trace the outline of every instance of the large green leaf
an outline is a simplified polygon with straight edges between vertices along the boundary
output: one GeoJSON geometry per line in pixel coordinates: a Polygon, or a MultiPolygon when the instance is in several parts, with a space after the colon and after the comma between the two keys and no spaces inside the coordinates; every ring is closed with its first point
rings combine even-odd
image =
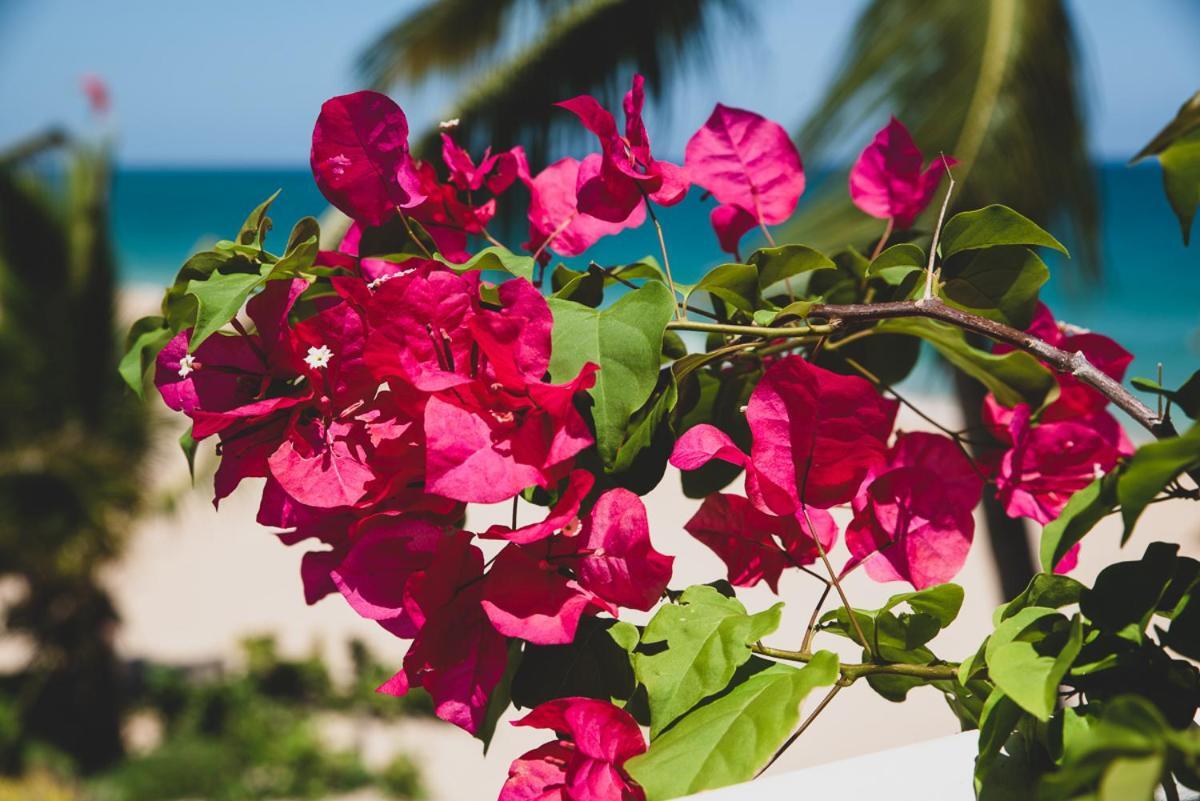
{"type": "Polygon", "coordinates": [[[1164,188],[1169,202],[1179,221],[1184,244],[1189,244],[1192,222],[1200,202],[1200,131],[1196,131],[1174,143],[1158,155],[1163,171],[1164,188]]]}
{"type": "Polygon", "coordinates": [[[988,640],[985,652],[989,676],[998,688],[1029,713],[1046,722],[1056,709],[1058,687],[1082,647],[1082,616],[1077,614],[1069,620],[1055,610],[1041,607],[1028,607],[1002,622],[988,640]]]}
{"type": "Polygon", "coordinates": [[[962,605],[964,592],[961,586],[948,583],[921,590],[893,595],[882,608],[872,610],[854,609],[859,626],[853,626],[844,607],[832,610],[822,617],[823,630],[850,638],[870,652],[889,662],[925,664],[935,661],[935,656],[924,646],[955,619],[962,605]],[[860,627],[868,643],[861,642],[857,634],[860,627]],[[893,612],[902,605],[906,605],[911,611],[893,612]]]}
{"type": "Polygon", "coordinates": [[[1148,503],[1161,492],[1168,483],[1183,473],[1200,467],[1200,423],[1196,423],[1183,435],[1146,444],[1140,447],[1122,471],[1116,490],[1117,499],[1121,506],[1126,538],[1132,531],[1137,520],[1148,503]]]}
{"type": "Polygon", "coordinates": [[[835,269],[836,265],[829,257],[807,246],[796,244],[787,244],[782,246],[763,248],[756,251],[746,260],[757,269],[759,290],[763,292],[775,285],[792,277],[814,271],[835,269]]]}
{"type": "Polygon", "coordinates": [[[926,318],[903,318],[883,321],[877,328],[881,333],[906,334],[919,337],[928,342],[951,363],[968,375],[977,379],[993,392],[1000,403],[1010,407],[1025,401],[1034,409],[1040,408],[1056,385],[1053,374],[1032,356],[1022,351],[1012,351],[1002,354],[996,354],[973,347],[967,341],[961,329],[926,318]]]}
{"type": "Polygon", "coordinates": [[[669,416],[678,401],[677,381],[671,369],[664,369],[660,373],[658,386],[646,405],[631,417],[624,437],[617,450],[612,467],[613,473],[622,473],[645,466],[655,468],[649,471],[658,475],[652,476],[654,485],[660,478],[674,440],[669,424],[669,416]],[[656,465],[643,465],[638,462],[655,461],[644,458],[655,445],[665,442],[666,446],[660,462],[662,469],[658,469],[656,465]]]}
{"type": "Polygon", "coordinates": [[[809,665],[799,668],[754,658],[734,678],[745,677],[726,693],[692,711],[651,743],[647,752],[632,759],[625,765],[628,772],[645,790],[648,801],[663,801],[748,780],[764,767],[800,721],[800,705],[814,688],[833,685],[838,676],[838,659],[833,653],[822,651],[815,654],[809,665]]]}
{"type": "Polygon", "coordinates": [[[467,262],[459,264],[448,261],[438,254],[435,258],[456,272],[462,273],[474,270],[485,270],[502,271],[532,281],[534,274],[535,262],[531,257],[512,253],[506,248],[498,246],[490,246],[475,253],[467,262]]]}
{"type": "Polygon", "coordinates": [[[144,375],[161,350],[171,339],[172,331],[165,326],[165,321],[160,315],[140,318],[132,326],[127,339],[127,349],[118,366],[118,371],[126,383],[140,398],[144,397],[144,375]]]}
{"type": "Polygon", "coordinates": [[[1032,320],[1040,288],[1049,279],[1049,270],[1036,253],[1025,247],[1006,247],[988,248],[973,254],[971,258],[954,259],[946,263],[942,277],[944,282],[940,291],[945,300],[951,305],[1022,330],[1028,327],[1032,320]]]}
{"type": "Polygon", "coordinates": [[[1096,627],[1104,631],[1118,632],[1133,624],[1140,630],[1145,628],[1150,618],[1158,608],[1159,602],[1175,574],[1178,545],[1155,541],[1149,545],[1141,559],[1111,564],[1101,571],[1091,588],[1083,592],[1080,599],[1080,609],[1096,627]]]}
{"type": "Polygon", "coordinates": [[[625,700],[631,696],[635,687],[630,651],[637,643],[638,631],[631,623],[593,617],[584,617],[572,643],[558,645],[539,645],[527,644],[511,685],[511,699],[518,707],[531,708],[555,698],[581,696],[610,700],[625,700]]]}
{"type": "Polygon", "coordinates": [[[1045,526],[1041,535],[1040,558],[1042,569],[1050,573],[1072,547],[1081,540],[1103,518],[1114,511],[1117,504],[1116,489],[1119,475],[1114,472],[1096,479],[1089,485],[1073,495],[1058,517],[1045,526]]]}
{"type": "Polygon", "coordinates": [[[662,606],[646,627],[642,637],[643,651],[635,655],[634,668],[638,681],[646,687],[651,715],[651,739],[655,738],[669,725],[703,699],[722,690],[728,685],[736,670],[751,657],[750,645],[778,627],[783,604],[779,603],[758,614],[750,615],[738,600],[726,597],[709,585],[697,585],[685,590],[678,602],[662,606]]]}
{"type": "Polygon", "coordinates": [[[940,248],[943,259],[948,259],[956,253],[1005,245],[1022,245],[1047,247],[1067,255],[1067,249],[1056,239],[1031,220],[1006,206],[995,204],[978,210],[959,213],[950,219],[943,228],[940,240],[940,248]]]}
{"type": "Polygon", "coordinates": [[[716,267],[703,276],[691,289],[689,295],[699,292],[705,292],[731,306],[744,312],[751,313],[761,304],[758,269],[748,264],[728,263],[716,267]]]}
{"type": "Polygon", "coordinates": [[[923,272],[927,265],[926,254],[921,248],[910,243],[901,243],[887,248],[872,262],[867,272],[868,277],[880,279],[892,286],[900,286],[911,274],[923,272]]]}
{"type": "Polygon", "coordinates": [[[269,208],[283,190],[278,188],[273,194],[255,208],[242,224],[236,239],[236,244],[255,248],[261,250],[267,233],[271,230],[271,220],[267,215],[269,208]]]}
{"type": "Polygon", "coordinates": [[[1179,220],[1185,245],[1189,242],[1191,223],[1200,199],[1200,91],[1181,106],[1175,117],[1131,161],[1135,162],[1150,155],[1157,155],[1163,169],[1164,190],[1179,220]]]}
{"type": "Polygon", "coordinates": [[[313,217],[304,217],[293,226],[284,254],[273,266],[268,275],[272,280],[297,277],[307,271],[311,271],[319,251],[320,230],[318,222],[313,217]]]}
{"type": "Polygon", "coordinates": [[[195,324],[189,340],[189,352],[193,352],[202,342],[229,322],[240,310],[252,292],[267,280],[262,276],[254,273],[214,273],[203,281],[193,280],[188,283],[187,294],[196,299],[197,307],[195,324]]]}
{"type": "Polygon", "coordinates": [[[671,292],[660,283],[652,282],[628,293],[607,309],[597,310],[572,301],[552,298],[548,301],[554,320],[550,371],[555,380],[563,381],[575,376],[585,363],[592,362],[600,366],[595,385],[589,392],[594,401],[592,413],[600,456],[607,467],[612,468],[630,418],[648,399],[657,385],[663,336],[675,307],[671,292]]]}

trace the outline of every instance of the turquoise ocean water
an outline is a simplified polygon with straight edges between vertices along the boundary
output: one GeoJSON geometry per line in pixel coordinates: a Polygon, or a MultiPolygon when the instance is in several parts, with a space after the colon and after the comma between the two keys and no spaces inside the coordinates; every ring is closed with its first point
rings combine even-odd
{"type": "MultiPolygon", "coordinates": [[[[1057,258],[1049,263],[1055,276],[1042,293],[1059,319],[1113,336],[1136,356],[1130,375],[1153,376],[1157,361],[1165,365],[1166,384],[1177,385],[1200,366],[1200,241],[1184,249],[1176,222],[1163,195],[1157,166],[1127,167],[1109,164],[1100,169],[1104,219],[1104,273],[1099,280],[1067,280],[1064,272],[1072,268],[1057,258]]],[[[283,241],[293,221],[306,214],[317,216],[327,207],[307,170],[249,170],[223,171],[126,169],[118,172],[114,196],[115,233],[123,283],[164,285],[190,253],[215,240],[232,236],[248,211],[278,188],[283,190],[272,210],[276,241],[283,241]]],[[[676,278],[682,282],[693,282],[707,269],[724,261],[707,223],[708,208],[693,192],[684,203],[661,212],[676,278]]],[[[603,241],[587,255],[605,264],[631,260],[659,251],[652,227],[648,225],[603,241]]]]}

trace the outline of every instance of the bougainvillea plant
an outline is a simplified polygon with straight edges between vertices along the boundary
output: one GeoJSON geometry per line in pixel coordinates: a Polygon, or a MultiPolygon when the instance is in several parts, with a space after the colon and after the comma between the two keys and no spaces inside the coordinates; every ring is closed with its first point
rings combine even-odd
{"type": "Polygon", "coordinates": [[[598,138],[599,152],[533,169],[520,148],[472,156],[445,132],[440,165],[413,158],[404,112],[386,96],[364,91],[325,102],[313,129],[312,172],[325,197],[354,221],[335,250],[321,250],[315,219],[298,221],[279,254],[266,250],[269,200],[251,214],[236,236],[190,258],[164,296],[161,315],[136,322],[121,372],[139,393],[148,374],[167,405],[191,420],[183,449],[216,443],[215,503],[249,478],[262,490],[258,521],[306,550],[301,578],[308,603],[339,594],[357,613],[412,644],[382,693],[428,690],[438,716],[488,742],[509,706],[528,710],[514,724],[547,730],[547,742],[513,762],[500,800],[660,801],[753,778],[797,738],[809,694],[820,712],[840,689],[861,680],[894,702],[921,686],[939,691],[966,728],[980,728],[979,790],[1076,799],[1120,785],[1147,799],[1157,784],[1199,786],[1200,741],[1190,723],[1200,701],[1199,564],[1159,542],[1141,560],[1110,566],[1090,588],[1066,576],[1087,531],[1118,509],[1128,534],[1147,503],[1198,496],[1200,426],[1177,435],[1170,409],[1196,416],[1195,380],[1167,396],[1167,409],[1150,409],[1121,384],[1132,356],[1111,339],[1059,323],[1037,297],[1049,273],[1038,251],[1065,248],[1031,220],[999,204],[938,219],[929,230],[912,228],[953,186],[950,155],[925,156],[894,118],[864,150],[850,172],[849,193],[861,211],[884,221],[880,239],[828,255],[799,244],[776,245],[769,227],[788,221],[806,185],[800,157],[783,127],[751,112],[719,105],[689,142],[683,165],[655,158],[642,116],[642,78],[624,100],[624,133],[597,100],[583,95],[560,104],[598,138]],[[996,612],[996,629],[969,660],[944,661],[927,644],[956,617],[965,591],[953,582],[973,545],[975,512],[986,492],[1008,513],[1043,524],[1040,572],[1026,591],[996,612]],[[986,431],[897,430],[897,411],[910,402],[893,387],[913,369],[922,345],[987,388],[986,431]],[[712,198],[714,235],[733,258],[689,286],[674,282],[655,206],[677,204],[693,185],[712,198]],[[578,270],[551,263],[648,220],[657,228],[663,258],[578,270]],[[686,589],[672,584],[673,557],[658,550],[663,527],[681,528],[717,555],[728,572],[686,589]],[[815,607],[784,623],[781,605],[748,611],[736,591],[792,573],[813,576],[815,607]],[[699,506],[688,521],[651,520],[641,498],[663,480],[678,481],[699,506]],[[528,210],[527,256],[504,246],[488,228],[501,202],[528,210]],[[878,610],[852,607],[856,581],[895,582],[903,589],[878,610]],[[511,504],[508,525],[473,526],[473,505],[511,504]],[[1114,408],[1156,440],[1135,450],[1114,408]],[[757,227],[771,245],[740,258],[741,238],[757,227]],[[841,637],[862,659],[845,663],[830,648],[841,637]]]}

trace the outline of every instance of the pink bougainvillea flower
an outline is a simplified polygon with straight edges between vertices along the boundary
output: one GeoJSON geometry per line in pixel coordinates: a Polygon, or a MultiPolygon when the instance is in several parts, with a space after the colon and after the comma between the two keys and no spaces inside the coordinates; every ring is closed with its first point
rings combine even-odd
{"type": "MultiPolygon", "coordinates": [[[[1053,346],[1072,353],[1081,353],[1094,366],[1118,382],[1122,380],[1133,356],[1112,339],[1096,333],[1079,330],[1058,323],[1046,305],[1039,302],[1032,322],[1026,331],[1053,346]]],[[[1119,444],[1124,453],[1132,453],[1132,446],[1115,419],[1105,411],[1108,401],[1104,395],[1072,375],[1057,373],[1056,378],[1059,389],[1059,396],[1039,413],[1038,420],[1044,422],[1088,420],[1088,424],[1119,444]]],[[[989,394],[985,402],[985,415],[998,436],[1005,439],[1012,411],[1002,406],[989,394]]],[[[1012,351],[1011,346],[997,344],[994,349],[998,354],[1012,351]]]]}
{"type": "Polygon", "coordinates": [[[725,434],[707,423],[691,428],[677,442],[670,462],[678,468],[691,471],[716,458],[745,467],[747,495],[761,511],[780,516],[794,516],[804,505],[826,508],[851,500],[868,471],[885,460],[886,448],[898,403],[882,397],[869,382],[857,377],[840,375],[813,365],[799,356],[789,356],[770,366],[749,399],[746,415],[754,439],[749,457],[725,434]]]}
{"type": "Polygon", "coordinates": [[[595,480],[592,474],[584,470],[572,470],[568,478],[568,484],[545,518],[538,522],[514,529],[508,526],[492,525],[483,536],[490,538],[503,539],[522,545],[529,544],[542,540],[559,531],[569,532],[573,535],[582,525],[578,517],[581,504],[593,487],[595,480]]]}
{"type": "Polygon", "coordinates": [[[548,547],[524,547],[513,544],[505,547],[497,557],[488,575],[482,599],[482,606],[492,624],[501,634],[520,638],[532,643],[545,645],[573,642],[581,616],[607,610],[614,615],[617,610],[581,586],[577,580],[564,574],[573,553],[556,554],[552,544],[548,547]]]}
{"type": "Polygon", "coordinates": [[[616,234],[627,228],[636,228],[646,220],[645,204],[635,207],[629,215],[620,222],[608,222],[578,211],[576,186],[600,175],[602,159],[601,154],[591,154],[582,161],[568,157],[551,164],[536,176],[530,177],[526,169],[521,176],[530,191],[531,198],[528,213],[531,237],[523,246],[531,252],[550,250],[561,256],[568,257],[581,254],[605,236],[616,234]]]}
{"type": "Polygon", "coordinates": [[[935,159],[922,171],[923,155],[902,123],[893,116],[887,125],[877,133],[871,144],[865,148],[852,168],[849,177],[850,194],[854,204],[868,215],[882,219],[892,219],[896,227],[902,229],[911,227],[916,218],[930,203],[939,182],[947,167],[957,163],[952,157],[946,156],[935,159]]]}
{"type": "Polygon", "coordinates": [[[365,519],[358,530],[354,541],[345,554],[329,572],[333,584],[356,612],[365,618],[376,621],[397,636],[407,638],[415,637],[419,630],[405,605],[409,580],[413,575],[430,567],[442,535],[442,528],[424,519],[392,514],[384,514],[365,519]]]}
{"type": "Polygon", "coordinates": [[[315,125],[312,140],[311,167],[318,186],[328,201],[353,219],[371,225],[380,225],[393,215],[397,207],[405,209],[417,206],[424,200],[412,158],[408,150],[408,124],[402,109],[385,95],[369,90],[330,98],[324,103],[315,125]]]}
{"type": "Polygon", "coordinates": [[[510,768],[508,777],[498,801],[644,801],[645,795],[624,770],[624,763],[647,749],[639,726],[629,713],[605,701],[579,697],[567,697],[543,703],[512,725],[553,730],[559,738],[519,757],[510,768]]]}
{"type": "Polygon", "coordinates": [[[759,511],[747,498],[733,494],[715,493],[706,497],[700,508],[684,526],[688,533],[709,547],[727,566],[729,582],[736,586],[751,587],[764,580],[773,591],[778,592],[778,582],[784,568],[812,564],[820,556],[815,539],[819,539],[821,548],[827,551],[835,545],[838,529],[829,513],[823,509],[809,508],[807,520],[803,515],[779,517],[759,511]],[[809,520],[816,532],[816,538],[807,533],[809,520]]]}
{"type": "MultiPolygon", "coordinates": [[[[996,480],[998,495],[1010,517],[1025,516],[1043,524],[1057,517],[1071,494],[1089,483],[1097,473],[1111,469],[1119,458],[1133,453],[1133,445],[1117,419],[1106,408],[1108,402],[1104,395],[1070,374],[1056,374],[1059,396],[1035,415],[1027,403],[1005,408],[990,393],[984,400],[984,419],[991,432],[1009,448],[998,460],[996,480]]],[[[1115,380],[1121,381],[1133,357],[1116,342],[1099,334],[1071,329],[1056,322],[1048,308],[1040,302],[1027,332],[1063,350],[1084,355],[1090,363],[1115,380]]],[[[1055,569],[1062,571],[1070,569],[1077,554],[1068,554],[1055,569]]],[[[996,353],[1011,351],[1009,346],[996,345],[996,353]]]]}
{"type": "Polygon", "coordinates": [[[1027,517],[1044,524],[1058,517],[1071,495],[1087,486],[1097,476],[1113,468],[1122,455],[1121,448],[1085,422],[1066,421],[1032,424],[1029,407],[1022,403],[1012,410],[1008,426],[1008,437],[1012,445],[1003,456],[995,479],[998,497],[1010,517],[1027,517]]]}
{"type": "Polygon", "coordinates": [[[507,641],[489,622],[480,604],[482,590],[483,556],[479,549],[470,543],[470,535],[463,531],[441,537],[428,568],[413,574],[407,580],[405,595],[406,615],[418,633],[405,657],[403,670],[378,689],[385,694],[402,695],[412,686],[423,686],[433,699],[435,714],[471,733],[477,732],[482,724],[491,693],[502,677],[507,663],[507,641]]]}
{"type": "Polygon", "coordinates": [[[578,532],[566,531],[561,535],[528,546],[508,545],[500,554],[487,578],[483,604],[489,618],[500,632],[540,644],[559,644],[572,642],[581,616],[605,611],[616,616],[618,606],[648,611],[659,600],[671,577],[673,558],[657,552],[650,543],[648,521],[640,498],[627,490],[614,488],[600,497],[578,532]]]}
{"type": "Polygon", "coordinates": [[[585,521],[578,539],[578,552],[583,558],[578,562],[577,570],[582,586],[609,602],[623,607],[649,611],[661,597],[671,577],[674,558],[657,552],[651,544],[646,510],[639,497],[628,490],[619,488],[608,491],[599,498],[585,521]]]}
{"type": "Polygon", "coordinates": [[[964,453],[949,437],[920,432],[901,435],[891,450],[886,464],[872,472],[854,502],[855,517],[846,530],[846,543],[853,556],[848,567],[864,562],[867,573],[877,581],[908,580],[917,590],[952,580],[963,566],[973,540],[974,526],[973,511],[981,496],[983,481],[964,453]]]}
{"type": "Polygon", "coordinates": [[[452,183],[459,189],[465,191],[477,191],[486,185],[489,190],[495,194],[499,194],[506,190],[517,177],[518,151],[523,155],[523,150],[518,147],[511,150],[495,154],[488,148],[477,166],[468,152],[457,144],[449,134],[442,132],[442,158],[448,170],[452,183]]]}
{"type": "Polygon", "coordinates": [[[780,125],[752,112],[717,104],[707,121],[689,140],[685,153],[686,167],[691,180],[711,193],[722,205],[712,212],[711,221],[725,251],[735,254],[739,238],[755,225],[776,225],[789,219],[805,187],[805,177],[798,151],[785,130],[780,125]]]}
{"type": "Polygon", "coordinates": [[[735,204],[721,204],[713,209],[710,214],[710,222],[718,238],[719,244],[722,250],[731,254],[738,254],[740,239],[758,224],[753,214],[735,204]]]}
{"type": "Polygon", "coordinates": [[[655,160],[651,153],[649,141],[642,118],[644,102],[644,77],[635,74],[631,88],[624,100],[626,131],[624,138],[619,134],[612,114],[590,95],[582,95],[556,104],[575,114],[589,131],[598,137],[602,151],[601,168],[596,175],[580,172],[576,188],[580,212],[613,223],[624,222],[648,198],[658,204],[668,206],[680,202],[686,194],[689,183],[684,169],[674,164],[655,160]]]}
{"type": "Polygon", "coordinates": [[[416,168],[424,201],[407,212],[410,217],[421,223],[443,257],[454,263],[466,262],[470,256],[467,248],[469,236],[482,234],[495,213],[496,207],[495,197],[477,206],[461,198],[458,190],[454,185],[440,182],[433,165],[421,161],[416,168]]]}

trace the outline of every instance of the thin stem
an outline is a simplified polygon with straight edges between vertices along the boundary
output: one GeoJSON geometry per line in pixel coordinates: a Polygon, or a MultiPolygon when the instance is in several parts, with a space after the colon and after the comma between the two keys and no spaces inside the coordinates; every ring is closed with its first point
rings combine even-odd
{"type": "Polygon", "coordinates": [[[643,189],[644,204],[648,214],[655,228],[663,260],[663,264],[675,309],[675,318],[682,321],[685,317],[678,300],[672,275],[662,226],[653,208],[649,198],[643,189]]]}
{"type": "Polygon", "coordinates": [[[834,326],[803,324],[798,326],[774,327],[696,322],[687,319],[668,322],[667,328],[673,330],[685,330],[741,336],[750,336],[765,337],[769,339],[829,334],[834,330],[834,326]]]}
{"type": "Polygon", "coordinates": [[[417,236],[407,216],[401,208],[397,206],[397,212],[407,233],[412,240],[427,258],[432,259],[432,255],[423,242],[417,236]]]}
{"type": "Polygon", "coordinates": [[[511,528],[515,531],[518,527],[518,509],[519,495],[515,495],[513,499],[511,514],[511,528]]]}
{"type": "MultiPolygon", "coordinates": [[[[915,677],[933,681],[954,679],[957,673],[958,665],[954,663],[944,663],[925,665],[901,663],[890,664],[886,663],[865,662],[863,663],[840,663],[839,670],[845,683],[852,683],[861,678],[872,675],[890,675],[915,677]]],[[[756,644],[750,647],[752,651],[760,655],[779,660],[801,663],[808,663],[814,658],[814,653],[803,651],[793,651],[756,644]]]]}
{"type": "Polygon", "coordinates": [[[835,684],[808,717],[801,723],[799,727],[776,752],[767,764],[756,774],[756,778],[760,776],[774,764],[795,742],[824,710],[843,687],[839,684],[835,684]]]}
{"type": "Polygon", "coordinates": [[[759,226],[765,237],[770,247],[777,247],[776,242],[765,224],[760,217],[759,222],[759,226]]]}
{"type": "Polygon", "coordinates": [[[486,227],[481,228],[481,230],[483,237],[494,246],[507,249],[501,242],[494,237],[486,227]]]}
{"type": "Polygon", "coordinates": [[[949,182],[939,214],[937,224],[934,229],[927,267],[926,285],[923,301],[928,302],[933,299],[934,271],[934,266],[940,234],[952,192],[955,186],[955,180],[943,153],[941,157],[947,174],[949,182]]]}
{"type": "Polygon", "coordinates": [[[801,652],[809,652],[811,649],[811,644],[817,630],[817,625],[820,613],[832,587],[830,582],[818,576],[825,584],[824,588],[813,610],[808,623],[802,643],[801,652]]]}
{"type": "Polygon", "coordinates": [[[825,320],[835,330],[847,324],[882,321],[886,319],[921,317],[935,320],[1016,348],[1029,353],[1059,372],[1070,374],[1097,390],[1151,433],[1160,438],[1177,436],[1177,432],[1169,420],[1159,418],[1154,411],[1135,397],[1119,383],[1091,364],[1083,353],[1064,351],[1034,336],[1002,324],[946,305],[937,299],[929,301],[901,301],[871,304],[815,305],[809,310],[809,319],[825,320]]]}
{"type": "Polygon", "coordinates": [[[871,254],[870,259],[873,263],[883,250],[894,229],[894,217],[888,217],[883,233],[871,254]]]}
{"type": "Polygon", "coordinates": [[[536,262],[542,254],[553,242],[574,220],[578,214],[577,210],[570,213],[548,236],[532,255],[533,260],[536,262]]]}

